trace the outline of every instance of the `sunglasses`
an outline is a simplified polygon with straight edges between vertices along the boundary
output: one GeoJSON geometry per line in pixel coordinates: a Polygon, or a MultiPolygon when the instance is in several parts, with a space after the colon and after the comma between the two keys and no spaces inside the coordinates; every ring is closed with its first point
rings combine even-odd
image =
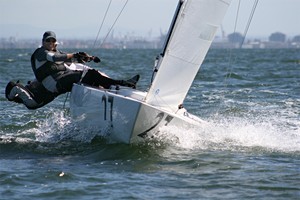
{"type": "Polygon", "coordinates": [[[49,39],[44,40],[47,42],[50,42],[55,43],[57,41],[54,39],[49,38],[49,39]]]}

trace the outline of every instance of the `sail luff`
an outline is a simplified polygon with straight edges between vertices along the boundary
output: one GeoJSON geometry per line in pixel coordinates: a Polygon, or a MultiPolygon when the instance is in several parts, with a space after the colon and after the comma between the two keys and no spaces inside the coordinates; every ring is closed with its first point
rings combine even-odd
{"type": "Polygon", "coordinates": [[[177,18],[170,34],[170,38],[164,51],[164,54],[160,63],[159,69],[150,88],[146,98],[146,102],[157,107],[174,112],[178,111],[178,106],[182,104],[193,81],[204,59],[211,44],[218,27],[220,26],[225,14],[231,0],[179,0],[183,3],[178,14],[177,18]]]}
{"type": "Polygon", "coordinates": [[[163,49],[163,53],[162,51],[161,56],[164,56],[170,40],[174,27],[176,23],[176,21],[178,17],[178,15],[182,5],[183,5],[183,1],[179,1],[177,7],[173,18],[169,29],[165,43],[163,49]]]}

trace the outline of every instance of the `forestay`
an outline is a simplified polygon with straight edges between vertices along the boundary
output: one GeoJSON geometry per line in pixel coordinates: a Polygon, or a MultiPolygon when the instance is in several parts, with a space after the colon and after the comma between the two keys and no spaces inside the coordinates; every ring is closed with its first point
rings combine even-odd
{"type": "Polygon", "coordinates": [[[220,26],[231,0],[186,0],[181,1],[181,5],[171,33],[169,41],[166,45],[164,54],[160,62],[159,68],[147,95],[146,102],[152,105],[173,112],[177,112],[179,104],[182,104],[193,81],[205,57],[214,37],[218,27],[220,26]]]}

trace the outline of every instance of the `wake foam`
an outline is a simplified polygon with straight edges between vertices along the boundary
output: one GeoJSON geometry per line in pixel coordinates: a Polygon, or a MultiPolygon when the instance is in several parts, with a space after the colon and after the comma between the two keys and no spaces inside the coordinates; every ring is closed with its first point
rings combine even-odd
{"type": "Polygon", "coordinates": [[[300,124],[292,124],[289,122],[284,125],[275,121],[269,119],[261,120],[254,120],[238,118],[226,118],[224,119],[218,119],[210,120],[209,123],[201,127],[186,129],[178,129],[178,127],[163,127],[160,132],[156,137],[160,141],[180,148],[191,149],[216,150],[245,151],[252,150],[272,151],[291,152],[300,152],[300,124]]]}
{"type": "Polygon", "coordinates": [[[36,132],[36,139],[38,142],[49,143],[56,143],[65,141],[76,142],[81,142],[86,143],[91,142],[91,141],[96,135],[97,134],[89,130],[79,129],[72,121],[71,117],[64,111],[53,111],[48,114],[46,119],[40,122],[39,127],[36,132]]]}
{"type": "MultiPolygon", "coordinates": [[[[166,145],[187,149],[219,150],[242,151],[250,151],[254,150],[282,152],[300,152],[300,122],[295,119],[287,119],[283,117],[273,116],[257,118],[253,117],[252,118],[230,117],[219,116],[211,119],[207,123],[200,127],[189,128],[183,127],[182,128],[169,126],[163,127],[157,135],[155,135],[154,140],[166,145]]],[[[46,119],[40,122],[36,131],[36,138],[37,142],[55,143],[63,141],[71,141],[89,143],[97,136],[97,132],[78,128],[75,123],[72,123],[71,117],[63,111],[54,111],[47,115],[46,119]]]]}

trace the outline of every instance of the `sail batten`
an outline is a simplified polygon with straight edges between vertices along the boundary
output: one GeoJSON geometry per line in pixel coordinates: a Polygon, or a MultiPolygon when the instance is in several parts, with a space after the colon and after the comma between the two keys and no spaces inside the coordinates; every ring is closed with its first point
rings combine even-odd
{"type": "Polygon", "coordinates": [[[157,107],[174,112],[177,110],[179,105],[182,104],[193,81],[210,47],[216,32],[224,17],[231,0],[186,0],[180,2],[180,9],[177,13],[177,18],[173,20],[171,32],[169,33],[167,45],[164,49],[163,56],[157,73],[150,88],[146,98],[146,102],[157,107]]]}

